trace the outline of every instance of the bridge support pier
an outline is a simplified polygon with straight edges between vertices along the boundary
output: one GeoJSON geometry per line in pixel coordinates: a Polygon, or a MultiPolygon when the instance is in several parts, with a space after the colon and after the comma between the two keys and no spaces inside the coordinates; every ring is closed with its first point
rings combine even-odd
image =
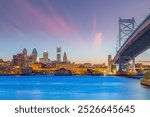
{"type": "Polygon", "coordinates": [[[136,71],[135,66],[135,58],[133,58],[133,65],[132,63],[133,67],[133,71],[135,72],[136,71]]]}
{"type": "Polygon", "coordinates": [[[120,55],[119,60],[119,70],[117,71],[122,72],[122,57],[120,55]]]}
{"type": "MultiPolygon", "coordinates": [[[[128,62],[130,58],[131,60],[131,57],[129,56],[120,56],[119,59],[119,66],[118,73],[122,75],[128,75],[128,67],[129,63],[128,62]]],[[[135,66],[135,61],[133,61],[134,66],[135,66]]],[[[134,68],[134,69],[135,69],[136,68],[134,68]]]]}
{"type": "Polygon", "coordinates": [[[118,71],[120,72],[127,71],[127,66],[128,68],[127,64],[126,59],[130,58],[126,56],[120,56],[119,59],[119,70],[118,71]]]}

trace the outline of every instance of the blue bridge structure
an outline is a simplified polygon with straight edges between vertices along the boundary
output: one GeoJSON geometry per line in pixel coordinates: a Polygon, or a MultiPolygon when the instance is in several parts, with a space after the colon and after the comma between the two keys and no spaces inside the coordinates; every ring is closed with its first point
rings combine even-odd
{"type": "Polygon", "coordinates": [[[127,64],[131,61],[133,61],[133,69],[135,72],[135,59],[137,56],[150,48],[150,13],[135,29],[135,22],[134,18],[130,19],[123,19],[119,18],[119,49],[118,49],[116,54],[112,61],[113,64],[118,64],[119,66],[118,72],[119,71],[125,71],[127,68],[127,64]]]}

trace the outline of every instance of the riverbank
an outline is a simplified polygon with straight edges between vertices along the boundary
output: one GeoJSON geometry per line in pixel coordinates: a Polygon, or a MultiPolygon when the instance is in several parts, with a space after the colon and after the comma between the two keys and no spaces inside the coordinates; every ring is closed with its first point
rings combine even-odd
{"type": "Polygon", "coordinates": [[[143,77],[140,81],[141,85],[147,86],[150,87],[150,72],[148,72],[144,74],[144,79],[143,77]]]}
{"type": "Polygon", "coordinates": [[[125,78],[131,78],[136,79],[140,79],[143,77],[138,75],[137,76],[127,75],[122,76],[120,75],[110,75],[96,74],[82,74],[78,75],[80,74],[65,75],[56,75],[52,74],[46,75],[35,74],[29,75],[25,74],[27,75],[23,74],[0,74],[0,77],[5,76],[34,76],[32,77],[37,76],[113,76],[111,77],[116,76],[120,77],[118,76],[125,78]]]}

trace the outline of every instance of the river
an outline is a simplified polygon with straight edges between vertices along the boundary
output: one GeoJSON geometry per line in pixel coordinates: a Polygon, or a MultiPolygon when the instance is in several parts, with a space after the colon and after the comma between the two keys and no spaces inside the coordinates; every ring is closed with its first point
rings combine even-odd
{"type": "Polygon", "coordinates": [[[140,84],[140,80],[138,79],[128,78],[117,76],[0,76],[0,100],[149,100],[150,98],[150,88],[145,87],[141,85],[140,84]]]}

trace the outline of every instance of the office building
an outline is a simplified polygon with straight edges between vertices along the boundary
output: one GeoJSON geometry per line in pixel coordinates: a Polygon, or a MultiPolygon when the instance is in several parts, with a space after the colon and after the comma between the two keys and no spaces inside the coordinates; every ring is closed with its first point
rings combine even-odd
{"type": "Polygon", "coordinates": [[[58,63],[61,63],[61,47],[57,47],[56,50],[57,53],[56,58],[58,63]]]}
{"type": "Polygon", "coordinates": [[[36,63],[37,61],[37,51],[35,47],[32,52],[32,63],[36,63]]]}
{"type": "Polygon", "coordinates": [[[26,61],[24,55],[21,53],[20,53],[16,55],[13,55],[13,59],[12,62],[13,60],[13,65],[21,67],[26,67],[26,61]]]}
{"type": "Polygon", "coordinates": [[[63,59],[63,63],[67,63],[67,56],[66,52],[64,52],[63,59]]]}
{"type": "Polygon", "coordinates": [[[24,48],[22,53],[23,53],[24,56],[27,56],[27,50],[28,49],[24,48]]]}
{"type": "Polygon", "coordinates": [[[50,59],[48,57],[48,52],[44,51],[46,52],[43,52],[43,58],[39,58],[39,62],[42,63],[46,64],[49,63],[50,63],[50,59]]]}

